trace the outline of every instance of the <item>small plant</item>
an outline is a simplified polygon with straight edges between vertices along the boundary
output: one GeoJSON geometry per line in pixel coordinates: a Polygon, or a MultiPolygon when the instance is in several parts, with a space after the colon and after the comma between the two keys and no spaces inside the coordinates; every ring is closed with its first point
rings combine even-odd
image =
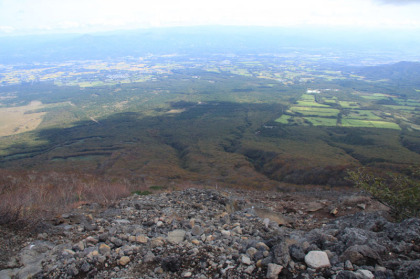
{"type": "Polygon", "coordinates": [[[143,196],[152,194],[152,192],[145,190],[147,191],[133,191],[132,194],[137,195],[141,195],[143,196]]]}
{"type": "Polygon", "coordinates": [[[411,175],[396,174],[390,173],[381,176],[373,174],[365,168],[361,168],[353,171],[348,171],[348,179],[353,182],[355,186],[371,195],[375,199],[389,207],[392,213],[396,219],[400,220],[412,217],[420,217],[420,182],[417,175],[420,171],[419,167],[411,168],[411,175]]]}

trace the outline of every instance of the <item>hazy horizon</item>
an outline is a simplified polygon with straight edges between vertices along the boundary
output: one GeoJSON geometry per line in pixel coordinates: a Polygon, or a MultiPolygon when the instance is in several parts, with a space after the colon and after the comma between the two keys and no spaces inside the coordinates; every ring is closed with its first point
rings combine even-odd
{"type": "Polygon", "coordinates": [[[90,33],[120,30],[129,30],[156,27],[199,26],[217,25],[222,26],[254,26],[304,28],[335,28],[361,30],[386,30],[393,32],[420,30],[420,19],[418,15],[420,11],[420,0],[356,0],[352,1],[338,0],[325,0],[311,1],[307,0],[285,1],[278,1],[264,0],[257,2],[223,1],[219,0],[208,2],[196,2],[188,0],[177,1],[159,0],[147,3],[128,0],[115,1],[111,0],[77,0],[71,1],[35,0],[0,0],[0,36],[69,33],[90,33]]]}

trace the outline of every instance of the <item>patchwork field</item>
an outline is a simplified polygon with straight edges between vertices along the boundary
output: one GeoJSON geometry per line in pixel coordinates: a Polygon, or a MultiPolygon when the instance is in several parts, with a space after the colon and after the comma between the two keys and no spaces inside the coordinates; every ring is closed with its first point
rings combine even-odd
{"type": "Polygon", "coordinates": [[[348,183],[345,179],[347,169],[362,166],[381,169],[404,170],[408,165],[420,162],[420,102],[416,91],[405,90],[402,94],[397,87],[352,79],[342,79],[345,74],[337,71],[313,71],[310,64],[272,57],[264,58],[247,56],[243,59],[221,56],[207,60],[160,57],[150,57],[141,61],[129,59],[123,63],[92,61],[53,65],[40,69],[6,68],[0,88],[0,167],[5,169],[46,170],[71,173],[81,172],[127,180],[134,185],[161,185],[166,187],[186,181],[190,183],[259,189],[273,189],[282,185],[306,185],[342,186],[348,183]]]}
{"type": "Polygon", "coordinates": [[[420,103],[414,100],[405,99],[390,95],[377,93],[370,95],[362,94],[355,92],[349,95],[338,94],[338,97],[330,97],[326,94],[318,89],[319,93],[313,94],[303,94],[297,102],[289,107],[283,115],[275,120],[278,123],[286,125],[303,125],[326,126],[359,127],[381,128],[401,130],[400,124],[416,129],[416,124],[412,123],[408,119],[417,117],[420,113],[420,103]],[[341,100],[355,97],[362,98],[357,101],[341,100]],[[402,116],[401,113],[405,111],[410,114],[402,116]],[[389,101],[398,105],[388,105],[389,101]]]}

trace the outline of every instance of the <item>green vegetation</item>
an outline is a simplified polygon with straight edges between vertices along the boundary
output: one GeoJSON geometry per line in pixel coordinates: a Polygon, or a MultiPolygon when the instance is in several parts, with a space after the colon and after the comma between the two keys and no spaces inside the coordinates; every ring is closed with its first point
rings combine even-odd
{"type": "Polygon", "coordinates": [[[304,119],[308,121],[314,125],[315,126],[336,126],[337,122],[337,119],[333,118],[317,117],[305,117],[304,119]]]}
{"type": "MultiPolygon", "coordinates": [[[[368,110],[351,110],[353,111],[348,112],[346,116],[347,118],[352,119],[373,120],[381,120],[382,118],[380,117],[372,111],[368,110]]],[[[378,113],[377,111],[376,113],[378,113]]]]}
{"type": "Polygon", "coordinates": [[[51,65],[47,68],[22,69],[10,67],[3,71],[0,93],[1,111],[16,121],[4,120],[0,123],[13,123],[3,135],[0,142],[0,167],[4,169],[66,172],[71,173],[82,170],[86,173],[126,179],[130,185],[142,185],[140,193],[165,190],[166,185],[178,185],[185,182],[203,185],[219,185],[260,189],[275,189],[280,183],[342,186],[348,184],[344,179],[346,168],[365,165],[375,169],[393,168],[420,162],[420,109],[418,95],[412,87],[401,89],[396,85],[363,80],[344,71],[318,70],[317,60],[306,59],[298,60],[276,57],[243,56],[233,57],[218,55],[211,58],[167,57],[152,55],[141,60],[127,58],[122,61],[88,61],[71,62],[67,65],[51,65]],[[7,114],[7,110],[13,110],[15,114],[7,114]]]}
{"type": "Polygon", "coordinates": [[[390,122],[380,121],[374,121],[357,119],[343,118],[341,121],[341,126],[346,127],[367,127],[378,128],[395,129],[399,130],[401,129],[398,124],[390,122]]]}
{"type": "Polygon", "coordinates": [[[298,113],[302,115],[318,116],[325,117],[332,116],[336,117],[338,115],[339,111],[338,109],[328,108],[305,107],[302,107],[292,106],[291,108],[290,106],[290,111],[293,112],[298,113]]]}
{"type": "Polygon", "coordinates": [[[391,208],[393,215],[398,219],[403,219],[413,217],[420,217],[420,183],[418,175],[420,174],[420,170],[418,167],[414,169],[411,169],[411,175],[407,175],[387,173],[381,176],[368,171],[365,169],[360,169],[348,172],[349,178],[355,185],[386,205],[391,208]]]}
{"type": "Polygon", "coordinates": [[[135,195],[139,195],[143,196],[152,194],[152,192],[145,190],[147,191],[133,191],[132,194],[135,195]]]}
{"type": "Polygon", "coordinates": [[[279,118],[274,121],[282,124],[287,124],[290,122],[288,121],[292,119],[292,116],[284,114],[285,115],[283,115],[279,118]]]}
{"type": "Polygon", "coordinates": [[[360,107],[358,103],[357,102],[347,101],[340,101],[339,103],[342,108],[355,109],[359,108],[360,107]]]}

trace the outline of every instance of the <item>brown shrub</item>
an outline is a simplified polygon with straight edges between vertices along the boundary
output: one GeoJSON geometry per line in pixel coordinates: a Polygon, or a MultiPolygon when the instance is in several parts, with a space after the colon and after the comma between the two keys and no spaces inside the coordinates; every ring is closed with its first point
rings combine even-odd
{"type": "Polygon", "coordinates": [[[130,194],[130,184],[126,181],[113,181],[109,179],[89,174],[71,173],[43,172],[15,172],[0,170],[0,224],[11,224],[20,222],[31,223],[50,218],[58,214],[62,213],[82,204],[93,202],[103,204],[107,204],[130,194]]]}

